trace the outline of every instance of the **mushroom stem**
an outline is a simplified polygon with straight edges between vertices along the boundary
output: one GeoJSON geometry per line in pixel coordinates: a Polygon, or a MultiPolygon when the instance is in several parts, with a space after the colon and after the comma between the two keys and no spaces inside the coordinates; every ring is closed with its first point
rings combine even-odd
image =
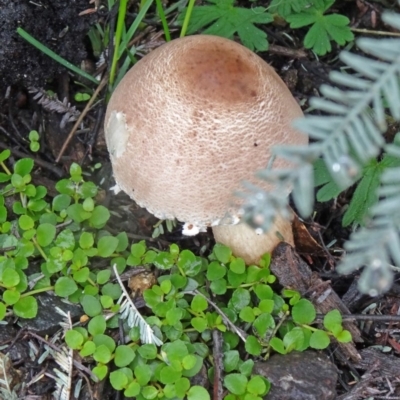
{"type": "Polygon", "coordinates": [[[293,245],[293,235],[291,222],[279,215],[275,219],[273,225],[269,231],[262,234],[258,234],[251,227],[244,223],[240,223],[236,225],[224,225],[216,226],[212,228],[216,242],[229,246],[235,256],[243,258],[247,265],[254,264],[258,264],[262,255],[271,252],[282,240],[293,245]]]}

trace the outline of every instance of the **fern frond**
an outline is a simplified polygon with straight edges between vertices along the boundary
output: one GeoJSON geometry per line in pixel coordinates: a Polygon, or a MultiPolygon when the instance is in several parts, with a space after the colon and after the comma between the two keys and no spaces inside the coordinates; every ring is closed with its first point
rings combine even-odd
{"type": "MultiPolygon", "coordinates": [[[[56,383],[56,389],[53,393],[53,398],[57,400],[68,400],[71,398],[72,384],[73,360],[73,350],[67,347],[68,346],[63,346],[59,352],[53,350],[48,346],[46,346],[47,351],[50,351],[56,363],[60,366],[61,370],[54,368],[53,370],[56,375],[54,379],[56,383]]],[[[65,318],[61,324],[64,331],[71,329],[73,327],[71,318],[70,313],[66,313],[62,310],[60,308],[56,307],[57,312],[65,318]]]]}
{"type": "Polygon", "coordinates": [[[361,228],[352,234],[349,241],[344,246],[348,253],[338,268],[338,272],[348,273],[363,266],[366,266],[359,280],[359,287],[360,291],[372,295],[376,295],[389,289],[393,281],[392,262],[400,267],[400,167],[389,168],[382,174],[381,181],[381,185],[378,191],[380,198],[379,202],[371,209],[370,216],[373,218],[371,224],[367,227],[361,228]]]}
{"type": "MultiPolygon", "coordinates": [[[[254,226],[256,221],[265,230],[269,230],[272,212],[280,213],[288,207],[288,199],[278,195],[284,185],[294,188],[292,194],[299,211],[304,217],[310,215],[313,208],[314,195],[312,182],[314,182],[311,163],[322,156],[330,174],[342,189],[349,187],[359,176],[361,169],[370,159],[378,156],[382,150],[400,158],[400,147],[393,145],[386,145],[382,135],[386,128],[386,114],[390,112],[394,120],[400,120],[400,39],[359,39],[356,44],[371,57],[357,55],[343,51],[340,56],[344,64],[351,68],[356,73],[340,72],[331,72],[331,79],[338,87],[323,85],[321,89],[322,98],[315,98],[310,101],[312,107],[328,115],[311,116],[295,121],[295,126],[314,140],[309,146],[297,147],[284,146],[273,149],[273,155],[291,161],[293,168],[282,172],[267,169],[260,174],[274,189],[268,192],[252,188],[251,192],[243,206],[244,220],[254,226]]],[[[382,175],[378,203],[372,207],[370,215],[371,221],[369,225],[356,231],[345,246],[347,253],[339,268],[341,272],[349,272],[367,266],[360,280],[361,290],[373,294],[381,293],[389,287],[393,279],[391,263],[393,262],[400,266],[400,168],[391,168],[382,175]]],[[[382,15],[383,21],[400,30],[400,15],[386,12],[382,15]]]]}
{"type": "Polygon", "coordinates": [[[122,294],[117,303],[121,305],[120,311],[121,319],[125,320],[131,328],[138,326],[140,333],[140,338],[143,343],[150,344],[155,344],[156,346],[160,346],[164,343],[155,335],[153,330],[138,311],[129,295],[126,290],[120,277],[117,270],[116,265],[114,265],[113,268],[115,275],[120,286],[122,291],[122,294]]]}
{"type": "Polygon", "coordinates": [[[60,366],[61,370],[54,368],[53,370],[56,375],[55,379],[56,385],[56,389],[53,393],[53,398],[57,400],[68,400],[71,398],[72,382],[73,353],[73,350],[66,347],[62,347],[61,351],[53,351],[53,357],[56,362],[60,366]]]}
{"type": "Polygon", "coordinates": [[[13,389],[15,385],[15,376],[16,372],[15,372],[11,361],[7,355],[0,353],[0,398],[8,399],[13,400],[18,400],[18,397],[16,393],[13,389]]]}

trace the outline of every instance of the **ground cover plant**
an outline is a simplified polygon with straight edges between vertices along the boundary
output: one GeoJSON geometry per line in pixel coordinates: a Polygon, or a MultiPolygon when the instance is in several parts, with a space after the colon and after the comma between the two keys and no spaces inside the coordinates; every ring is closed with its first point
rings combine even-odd
{"type": "MultiPolygon", "coordinates": [[[[217,244],[208,258],[200,257],[188,250],[181,250],[173,243],[167,251],[159,251],[147,247],[144,240],[129,246],[126,232],[111,236],[104,228],[111,214],[106,207],[96,204],[97,186],[83,179],[81,168],[76,163],[71,166],[70,177],[59,181],[56,186],[58,193],[49,204],[46,200],[46,188],[30,183],[34,160],[27,158],[18,160],[12,170],[6,166],[10,151],[3,151],[0,156],[2,190],[0,196],[1,247],[6,250],[0,258],[1,320],[11,312],[18,317],[27,319],[36,317],[38,306],[35,295],[49,290],[73,303],[80,303],[88,319],[84,323],[66,330],[65,341],[69,348],[77,351],[83,359],[92,360],[93,379],[105,379],[108,375],[113,389],[123,390],[125,396],[140,399],[165,398],[210,399],[207,389],[198,385],[191,385],[190,379],[198,374],[205,364],[213,365],[210,343],[215,329],[222,333],[225,376],[224,385],[231,394],[229,400],[249,395],[254,399],[262,398],[271,386],[265,378],[252,374],[253,360],[244,358],[243,354],[268,358],[271,352],[286,354],[294,350],[303,351],[308,348],[325,349],[333,339],[343,343],[351,341],[351,334],[343,328],[340,312],[334,310],[325,316],[322,329],[315,326],[316,311],[312,303],[293,290],[274,291],[273,286],[276,280],[269,270],[270,255],[266,255],[260,266],[246,266],[242,259],[234,257],[229,248],[217,244]],[[161,272],[154,284],[143,291],[143,297],[150,311],[143,317],[137,309],[119,277],[128,267],[155,267],[161,272]],[[111,333],[118,325],[118,318],[122,319],[127,337],[124,344],[117,344],[111,333]],[[109,267],[97,268],[98,259],[104,259],[109,267]],[[29,266],[32,262],[40,266],[40,271],[32,272],[29,266]],[[5,204],[8,198],[14,198],[11,211],[5,204]]],[[[208,378],[212,381],[213,367],[208,369],[208,378]]]]}
{"type": "MultiPolygon", "coordinates": [[[[340,295],[353,288],[354,266],[368,265],[359,282],[362,291],[374,295],[390,289],[398,253],[398,183],[400,155],[397,142],[388,135],[382,139],[387,123],[398,119],[398,39],[352,41],[365,8],[371,16],[370,35],[375,30],[374,19],[382,10],[378,3],[320,0],[235,2],[228,0],[182,1],[166,4],[149,0],[140,2],[94,2],[93,14],[108,15],[91,26],[88,38],[96,60],[108,60],[108,68],[96,90],[93,86],[106,67],[100,61],[95,75],[70,64],[44,46],[20,26],[17,34],[86,80],[71,83],[72,100],[82,112],[76,135],[87,150],[79,160],[85,167],[72,162],[58,150],[49,156],[45,125],[28,124],[25,116],[13,119],[11,99],[7,116],[1,112],[1,148],[12,148],[0,153],[0,319],[11,326],[15,320],[29,321],[37,316],[41,306],[37,296],[49,291],[66,301],[81,306],[84,314],[79,321],[64,313],[63,330],[46,342],[41,355],[32,346],[31,359],[50,363],[55,398],[70,398],[73,387],[75,398],[89,376],[88,388],[99,380],[123,395],[140,399],[167,398],[209,399],[222,371],[223,396],[228,400],[263,398],[273,386],[266,378],[254,372],[254,361],[268,359],[272,354],[324,349],[332,344],[332,359],[339,351],[337,345],[350,343],[352,337],[341,321],[348,317],[335,310],[317,316],[314,305],[298,291],[280,287],[271,271],[269,255],[257,266],[246,266],[224,246],[197,248],[169,243],[162,246],[129,237],[123,230],[112,233],[108,225],[114,210],[101,203],[98,185],[85,179],[86,170],[98,168],[87,162],[90,157],[106,166],[106,158],[95,138],[107,98],[127,70],[158,42],[155,37],[169,39],[194,33],[211,33],[237,40],[260,54],[269,48],[274,55],[276,43],[286,47],[289,63],[272,55],[270,60],[279,73],[310,71],[320,66],[343,70],[333,75],[335,87],[322,86],[321,97],[308,103],[299,83],[291,88],[303,105],[311,105],[311,112],[318,114],[299,126],[316,140],[309,149],[287,149],[276,153],[298,161],[298,169],[277,176],[267,170],[260,174],[266,179],[294,184],[296,207],[305,215],[314,211],[313,218],[306,220],[312,232],[314,221],[320,230],[316,236],[323,253],[302,254],[312,268],[334,284],[340,295]],[[348,239],[336,230],[333,237],[326,234],[321,209],[330,212],[339,205],[340,211],[336,226],[351,227],[355,232],[346,248],[350,255],[342,265],[342,271],[353,274],[346,281],[332,271],[344,249],[324,244],[348,239]],[[58,177],[63,175],[58,168],[42,162],[59,160],[68,176],[55,181],[56,194],[45,184],[32,184],[32,175],[38,165],[58,177]],[[134,269],[150,283],[140,287],[124,274],[134,269]],[[372,54],[370,59],[347,53],[337,54],[343,47],[372,54]],[[215,353],[216,331],[223,342],[221,354],[215,353]],[[313,211],[314,183],[317,188],[318,207],[313,211]],[[343,208],[337,198],[347,202],[343,208]],[[356,181],[355,187],[342,191],[356,181]]],[[[397,324],[398,305],[395,284],[391,292],[375,300],[358,293],[350,310],[364,314],[352,316],[365,321],[365,313],[382,312],[381,319],[361,325],[366,347],[372,345],[387,352],[400,349],[398,334],[384,323],[397,324]],[[371,325],[380,328],[381,337],[368,330],[371,325]]],[[[354,360],[348,362],[351,373],[339,363],[342,374],[340,391],[357,393],[365,398],[392,379],[387,392],[393,396],[396,372],[385,378],[370,374],[361,379],[354,360]]],[[[264,220],[266,227],[274,209],[287,206],[285,202],[277,204],[253,186],[245,211],[249,222],[264,220]]],[[[15,382],[10,358],[0,353],[0,389],[3,397],[13,399],[29,387],[15,382]]],[[[400,27],[397,16],[385,15],[380,34],[400,27]]],[[[48,110],[60,110],[62,106],[48,95],[48,110]]],[[[398,367],[394,356],[386,366],[383,371],[398,367]]],[[[380,353],[373,353],[373,363],[383,363],[380,353]]],[[[153,237],[164,233],[160,222],[153,237]]],[[[167,226],[177,238],[175,226],[169,221],[167,226]]],[[[394,2],[384,2],[386,7],[395,7],[394,2]]],[[[56,142],[69,141],[56,135],[56,142]]],[[[330,287],[318,298],[323,301],[330,287]]],[[[67,101],[63,109],[72,109],[67,101]]],[[[330,284],[325,281],[317,288],[330,284]]]]}

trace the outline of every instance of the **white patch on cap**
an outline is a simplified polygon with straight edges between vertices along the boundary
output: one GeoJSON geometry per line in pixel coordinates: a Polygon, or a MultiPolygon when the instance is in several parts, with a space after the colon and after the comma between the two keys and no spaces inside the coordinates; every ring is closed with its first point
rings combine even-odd
{"type": "Polygon", "coordinates": [[[113,111],[110,116],[108,122],[107,126],[106,139],[108,149],[112,157],[117,159],[122,156],[126,149],[127,143],[129,136],[129,132],[126,123],[126,119],[124,113],[120,112],[113,111]]]}

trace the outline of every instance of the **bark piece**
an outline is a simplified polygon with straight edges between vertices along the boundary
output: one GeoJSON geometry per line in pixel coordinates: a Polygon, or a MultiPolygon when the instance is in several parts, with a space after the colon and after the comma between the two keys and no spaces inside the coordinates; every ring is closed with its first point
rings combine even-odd
{"type": "MultiPolygon", "coordinates": [[[[351,313],[339,297],[334,291],[328,282],[321,280],[317,274],[312,272],[308,265],[304,262],[291,246],[285,243],[281,243],[275,249],[272,256],[272,260],[270,268],[272,272],[278,279],[282,286],[299,291],[301,295],[309,299],[314,305],[318,313],[325,314],[334,309],[338,309],[343,314],[349,314],[351,313]]],[[[338,343],[339,348],[341,349],[345,356],[355,362],[360,361],[360,356],[353,343],[338,343]]],[[[356,324],[352,321],[347,321],[343,323],[344,328],[350,331],[354,342],[363,342],[360,332],[356,324]]]]}

